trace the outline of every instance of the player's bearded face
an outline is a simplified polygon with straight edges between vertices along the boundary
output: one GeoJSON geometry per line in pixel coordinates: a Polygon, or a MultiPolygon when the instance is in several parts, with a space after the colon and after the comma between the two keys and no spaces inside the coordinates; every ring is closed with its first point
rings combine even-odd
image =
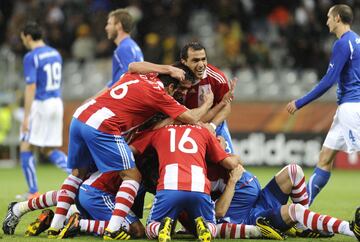
{"type": "Polygon", "coordinates": [[[197,79],[202,79],[207,65],[207,60],[206,53],[204,49],[200,50],[192,50],[191,47],[188,51],[188,56],[187,60],[182,60],[185,62],[184,64],[189,67],[194,74],[197,79]]]}

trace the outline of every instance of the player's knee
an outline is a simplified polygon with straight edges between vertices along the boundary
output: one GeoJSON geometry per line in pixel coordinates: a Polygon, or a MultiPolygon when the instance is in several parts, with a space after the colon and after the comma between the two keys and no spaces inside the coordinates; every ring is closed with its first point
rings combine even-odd
{"type": "Polygon", "coordinates": [[[294,163],[292,164],[287,165],[288,173],[290,179],[293,186],[296,186],[303,179],[304,175],[303,169],[298,165],[294,163]]]}

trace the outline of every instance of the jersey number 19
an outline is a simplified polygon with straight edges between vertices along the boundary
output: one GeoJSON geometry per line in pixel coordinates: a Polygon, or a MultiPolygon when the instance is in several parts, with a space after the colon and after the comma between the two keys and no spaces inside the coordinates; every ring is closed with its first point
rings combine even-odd
{"type": "Polygon", "coordinates": [[[60,63],[59,62],[55,62],[53,63],[49,63],[44,66],[44,70],[47,74],[47,80],[46,87],[46,91],[53,91],[59,89],[61,84],[61,70],[62,68],[60,63]]]}

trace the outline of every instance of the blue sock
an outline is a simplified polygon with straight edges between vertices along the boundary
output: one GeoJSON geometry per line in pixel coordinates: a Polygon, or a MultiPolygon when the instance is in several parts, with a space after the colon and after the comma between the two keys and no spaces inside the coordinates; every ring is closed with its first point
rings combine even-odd
{"type": "Polygon", "coordinates": [[[71,173],[71,169],[68,169],[67,166],[67,158],[66,154],[61,151],[57,149],[54,149],[49,156],[49,160],[59,168],[63,170],[69,174],[71,173]]]}
{"type": "Polygon", "coordinates": [[[310,205],[311,205],[315,198],[321,190],[327,183],[330,177],[331,173],[328,171],[326,171],[318,167],[316,167],[307,185],[307,191],[309,195],[310,205]]]}
{"type": "Polygon", "coordinates": [[[25,176],[27,184],[28,184],[29,190],[30,193],[34,193],[38,191],[37,183],[37,179],[35,166],[35,162],[33,154],[31,151],[26,151],[24,152],[20,152],[20,158],[23,172],[25,176]]]}

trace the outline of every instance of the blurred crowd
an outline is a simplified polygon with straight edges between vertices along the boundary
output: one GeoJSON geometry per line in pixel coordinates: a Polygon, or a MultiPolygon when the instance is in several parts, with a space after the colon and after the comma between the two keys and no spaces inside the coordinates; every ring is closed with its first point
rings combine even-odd
{"type": "Polygon", "coordinates": [[[328,29],[326,25],[327,11],[332,4],[339,2],[349,4],[353,8],[355,17],[354,30],[359,31],[360,11],[360,1],[304,0],[219,0],[213,1],[197,0],[53,0],[1,0],[0,25],[0,45],[9,49],[18,55],[24,54],[25,50],[19,37],[19,27],[29,19],[35,20],[45,26],[47,41],[50,45],[58,49],[65,59],[71,58],[82,62],[96,58],[110,57],[115,47],[111,41],[107,40],[104,28],[107,20],[108,11],[118,8],[128,7],[136,22],[132,35],[139,44],[144,52],[145,60],[165,64],[172,63],[178,58],[179,48],[186,42],[190,40],[198,40],[206,47],[210,63],[214,64],[220,67],[226,67],[233,71],[245,67],[254,69],[263,68],[291,68],[295,69],[310,68],[316,69],[320,73],[324,73],[335,37],[328,34],[328,29]]]}

